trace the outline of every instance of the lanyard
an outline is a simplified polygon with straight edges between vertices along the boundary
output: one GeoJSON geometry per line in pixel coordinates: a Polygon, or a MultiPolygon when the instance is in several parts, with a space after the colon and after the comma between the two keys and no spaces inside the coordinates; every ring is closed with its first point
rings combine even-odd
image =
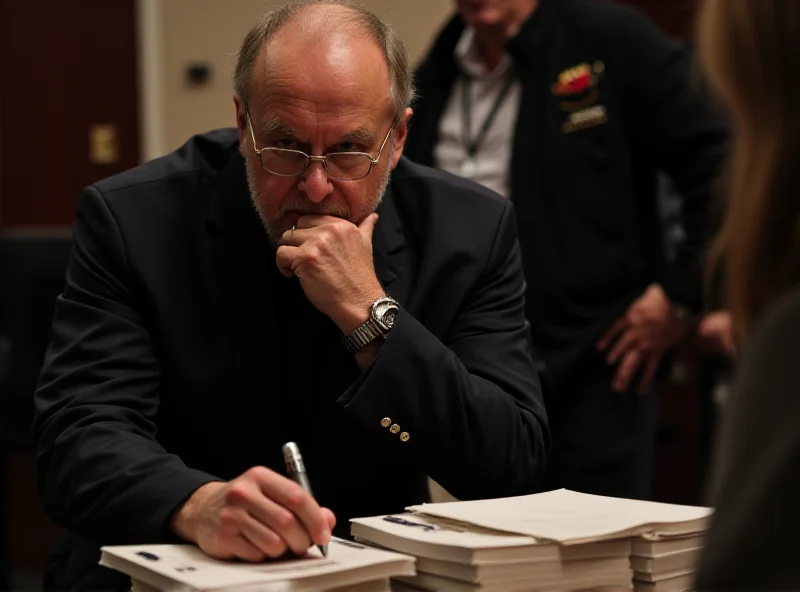
{"type": "Polygon", "coordinates": [[[475,157],[484,141],[493,122],[500,108],[508,95],[514,80],[513,73],[509,72],[503,87],[494,102],[476,137],[471,140],[471,112],[470,79],[466,78],[462,86],[462,141],[467,153],[467,159],[462,168],[462,176],[471,176],[475,174],[475,157]]]}

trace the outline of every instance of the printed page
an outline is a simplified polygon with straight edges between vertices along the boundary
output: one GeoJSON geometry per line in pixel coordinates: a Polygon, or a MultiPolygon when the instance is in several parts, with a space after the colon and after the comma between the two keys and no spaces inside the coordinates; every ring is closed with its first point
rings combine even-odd
{"type": "MultiPolygon", "coordinates": [[[[377,577],[413,573],[414,558],[400,554],[368,547],[335,538],[328,547],[328,557],[323,557],[316,547],[312,548],[305,557],[288,559],[270,560],[257,564],[216,560],[208,556],[194,545],[143,545],[102,547],[102,552],[131,562],[148,570],[191,588],[201,590],[211,590],[241,586],[258,583],[277,583],[353,571],[383,564],[387,566],[387,573],[377,577]]],[[[108,565],[109,561],[101,559],[101,564],[108,565]]]]}
{"type": "MultiPolygon", "coordinates": [[[[474,501],[419,505],[406,508],[411,511],[428,515],[460,521],[507,532],[521,534],[565,544],[591,541],[616,536],[625,536],[633,533],[658,531],[662,529],[681,533],[680,522],[702,521],[700,528],[707,528],[706,522],[713,511],[709,508],[675,505],[584,494],[563,489],[554,491],[524,496],[474,501]]],[[[697,530],[698,525],[692,525],[687,531],[697,530]]]]}

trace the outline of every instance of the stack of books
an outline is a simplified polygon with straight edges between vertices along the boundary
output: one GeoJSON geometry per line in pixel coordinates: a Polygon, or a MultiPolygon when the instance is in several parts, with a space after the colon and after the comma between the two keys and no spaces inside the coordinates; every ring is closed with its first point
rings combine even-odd
{"type": "Polygon", "coordinates": [[[680,536],[643,535],[632,540],[631,559],[631,566],[634,571],[634,592],[676,592],[692,587],[696,566],[701,551],[705,533],[699,532],[680,536]]]}
{"type": "Polygon", "coordinates": [[[228,592],[232,591],[285,592],[323,591],[330,592],[390,592],[390,577],[414,575],[414,557],[384,551],[335,538],[329,545],[326,558],[314,547],[305,556],[254,563],[222,561],[211,558],[194,545],[156,545],[108,546],[101,549],[101,565],[120,571],[131,577],[134,592],[228,592]]]}
{"type": "MultiPolygon", "coordinates": [[[[452,502],[408,507],[405,514],[352,520],[351,533],[357,540],[417,557],[416,575],[400,577],[399,581],[424,590],[459,591],[488,590],[500,592],[531,591],[627,590],[637,586],[643,591],[686,589],[676,578],[692,579],[691,549],[678,547],[681,540],[696,544],[698,534],[707,530],[711,509],[588,495],[566,490],[560,490],[534,495],[467,502],[452,502]],[[671,541],[673,551],[685,551],[686,555],[663,564],[632,553],[632,546],[647,540],[671,541]]],[[[654,548],[655,553],[665,554],[670,547],[654,548]]]]}

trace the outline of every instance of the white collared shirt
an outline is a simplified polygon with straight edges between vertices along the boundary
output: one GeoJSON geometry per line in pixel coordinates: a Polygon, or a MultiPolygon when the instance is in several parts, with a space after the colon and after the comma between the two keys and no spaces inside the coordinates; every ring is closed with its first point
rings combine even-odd
{"type": "Polygon", "coordinates": [[[434,161],[437,168],[471,179],[505,196],[509,196],[509,180],[513,139],[521,95],[521,86],[518,79],[514,80],[475,156],[471,171],[464,165],[469,160],[467,147],[464,143],[463,126],[463,85],[467,84],[470,94],[470,141],[476,138],[509,77],[513,76],[510,57],[505,53],[500,63],[492,72],[488,72],[481,57],[474,30],[467,27],[461,36],[454,53],[460,72],[457,77],[439,125],[438,142],[434,149],[434,161]]]}

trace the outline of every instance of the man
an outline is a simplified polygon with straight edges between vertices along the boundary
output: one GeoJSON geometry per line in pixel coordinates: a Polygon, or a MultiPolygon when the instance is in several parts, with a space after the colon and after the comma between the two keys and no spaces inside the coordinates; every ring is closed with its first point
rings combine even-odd
{"type": "Polygon", "coordinates": [[[376,17],[339,0],[303,1],[281,7],[256,26],[243,41],[236,72],[236,128],[195,137],[176,153],[90,187],[82,195],[75,228],[75,248],[54,319],[54,335],[35,397],[41,499],[47,512],[68,530],[50,564],[47,586],[57,589],[125,586],[114,574],[96,566],[99,545],[180,540],[196,543],[212,556],[253,561],[327,543],[332,532],[347,536],[350,517],[400,511],[427,498],[427,474],[465,499],[512,495],[535,491],[549,439],[524,311],[524,281],[512,207],[479,186],[402,159],[410,114],[411,79],[401,42],[376,17]],[[315,498],[283,476],[281,445],[290,440],[299,443],[315,498]]]}
{"type": "Polygon", "coordinates": [[[700,308],[699,256],[704,242],[707,203],[724,150],[727,129],[692,86],[691,56],[635,11],[600,0],[457,0],[459,14],[445,27],[417,72],[419,96],[404,153],[412,159],[482,182],[515,202],[528,289],[526,307],[541,368],[553,438],[546,488],[566,487],[591,493],[647,498],[654,443],[654,395],[652,386],[662,355],[686,329],[688,317],[700,308]],[[659,170],[671,175],[683,197],[682,223],[687,236],[673,262],[666,261],[658,219],[655,175],[659,170]]]}

